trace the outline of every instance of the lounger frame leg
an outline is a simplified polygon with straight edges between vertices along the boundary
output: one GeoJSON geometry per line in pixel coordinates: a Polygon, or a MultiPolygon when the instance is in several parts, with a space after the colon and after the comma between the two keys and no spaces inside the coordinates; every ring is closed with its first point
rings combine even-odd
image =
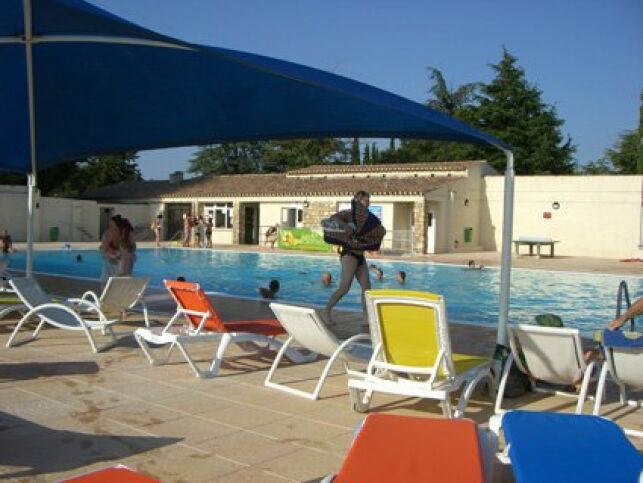
{"type": "Polygon", "coordinates": [[[459,399],[458,405],[454,414],[454,418],[460,418],[464,416],[467,404],[476,387],[483,379],[487,379],[488,384],[493,385],[493,377],[491,374],[490,370],[488,371],[481,371],[477,374],[466,384],[463,390],[459,399]]]}
{"type": "Polygon", "coordinates": [[[500,414],[504,412],[501,408],[509,373],[514,362],[513,354],[509,354],[504,366],[499,386],[495,404],[494,409],[494,414],[500,414]]]}
{"type": "Polygon", "coordinates": [[[599,378],[596,390],[595,403],[594,401],[593,415],[600,416],[600,408],[603,399],[605,395],[605,387],[608,370],[608,364],[604,364],[602,367],[599,378]]]}
{"type": "MultiPolygon", "coordinates": [[[[369,336],[362,334],[358,334],[342,342],[331,356],[325,365],[323,370],[314,390],[310,392],[289,387],[272,381],[273,376],[284,355],[293,341],[293,337],[289,337],[280,349],[264,382],[265,386],[284,391],[302,397],[312,400],[317,400],[330,371],[335,362],[343,352],[358,340],[368,340],[369,336]]],[[[348,374],[349,368],[347,362],[344,362],[344,371],[348,374]]],[[[317,354],[312,354],[312,359],[305,362],[311,362],[317,358],[317,354]]]]}

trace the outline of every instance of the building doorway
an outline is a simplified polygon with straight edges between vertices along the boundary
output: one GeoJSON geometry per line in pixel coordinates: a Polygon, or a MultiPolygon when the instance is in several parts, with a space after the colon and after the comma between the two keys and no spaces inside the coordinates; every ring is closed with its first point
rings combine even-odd
{"type": "Polygon", "coordinates": [[[431,210],[427,212],[427,235],[426,254],[436,254],[436,220],[435,211],[431,210]]]}
{"type": "Polygon", "coordinates": [[[244,219],[242,243],[245,244],[252,244],[256,245],[259,244],[259,205],[245,205],[243,212],[244,219]]]}
{"type": "Polygon", "coordinates": [[[171,241],[176,240],[181,240],[178,234],[179,232],[183,233],[183,214],[191,214],[191,204],[187,203],[170,203],[166,205],[166,214],[165,218],[166,228],[166,238],[171,241]]]}

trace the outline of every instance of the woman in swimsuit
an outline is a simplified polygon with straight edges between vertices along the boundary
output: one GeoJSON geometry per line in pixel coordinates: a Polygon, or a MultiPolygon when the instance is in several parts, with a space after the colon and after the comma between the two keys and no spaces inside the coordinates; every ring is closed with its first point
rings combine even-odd
{"type": "MultiPolygon", "coordinates": [[[[343,296],[349,291],[352,284],[353,278],[356,278],[362,290],[362,302],[364,305],[364,292],[371,288],[369,275],[369,271],[364,254],[364,250],[348,249],[341,246],[340,251],[341,274],[338,288],[331,296],[326,305],[324,314],[327,322],[329,325],[333,323],[331,319],[331,311],[343,296]]],[[[350,234],[355,232],[355,227],[351,220],[350,211],[346,210],[337,213],[330,218],[350,234]]],[[[354,199],[368,209],[370,202],[370,196],[368,192],[364,191],[358,191],[355,195],[354,199]]]]}
{"type": "Polygon", "coordinates": [[[119,214],[110,219],[107,230],[102,234],[100,249],[103,259],[103,264],[101,276],[101,282],[104,283],[111,277],[117,275],[120,256],[121,241],[119,224],[122,218],[119,214]]]}

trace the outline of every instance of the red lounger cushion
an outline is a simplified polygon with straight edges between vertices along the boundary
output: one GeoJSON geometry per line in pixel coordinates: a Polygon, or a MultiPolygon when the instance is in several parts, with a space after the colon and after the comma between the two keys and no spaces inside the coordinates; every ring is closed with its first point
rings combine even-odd
{"type": "Polygon", "coordinates": [[[368,416],[353,443],[342,466],[333,483],[380,482],[418,482],[422,481],[482,483],[484,479],[482,456],[476,424],[469,420],[449,420],[377,414],[368,416]]]}
{"type": "Polygon", "coordinates": [[[68,480],[64,480],[65,482],[80,483],[157,483],[160,481],[150,477],[137,473],[122,465],[116,465],[118,466],[108,468],[77,477],[68,480]]]}

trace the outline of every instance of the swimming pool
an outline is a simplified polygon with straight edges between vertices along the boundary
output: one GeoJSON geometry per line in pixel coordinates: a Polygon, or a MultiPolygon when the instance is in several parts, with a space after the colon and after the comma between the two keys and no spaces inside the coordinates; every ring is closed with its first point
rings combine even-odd
{"type": "MultiPolygon", "coordinates": [[[[330,271],[336,281],[339,276],[339,264],[336,257],[311,256],[244,252],[171,249],[139,249],[134,274],[151,278],[153,286],[162,287],[162,279],[182,276],[189,280],[197,281],[208,291],[253,298],[258,297],[257,287],[266,286],[273,277],[281,282],[278,300],[324,305],[336,286],[324,287],[319,282],[322,271],[330,271]]],[[[616,290],[621,279],[626,279],[633,297],[643,296],[643,277],[514,269],[512,273],[510,321],[522,323],[532,322],[535,315],[550,312],[560,315],[566,324],[587,331],[603,327],[614,315],[616,290]]],[[[445,296],[449,318],[454,321],[483,325],[495,325],[497,317],[500,269],[466,270],[461,266],[427,263],[374,260],[384,271],[384,278],[382,282],[371,279],[373,288],[400,288],[394,276],[400,269],[407,272],[407,281],[404,288],[436,292],[445,296]]],[[[100,275],[102,261],[97,251],[81,250],[35,251],[34,271],[97,279],[100,275]],[[76,262],[77,255],[81,255],[83,262],[76,262]]],[[[360,309],[359,286],[355,281],[352,289],[339,304],[338,309],[360,309]]],[[[24,268],[24,253],[9,254],[10,267],[24,268]]]]}

